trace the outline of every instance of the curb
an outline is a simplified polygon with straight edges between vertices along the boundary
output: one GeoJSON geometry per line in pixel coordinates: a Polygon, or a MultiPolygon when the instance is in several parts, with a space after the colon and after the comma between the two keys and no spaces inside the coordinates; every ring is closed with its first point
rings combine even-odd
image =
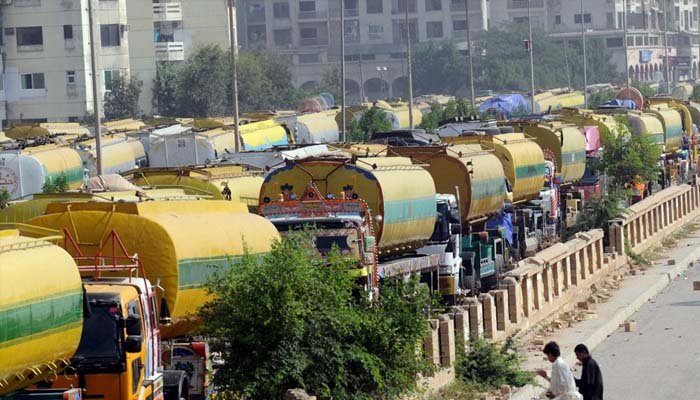
{"type": "MultiPolygon", "coordinates": [[[[609,336],[618,329],[620,324],[624,322],[635,313],[647,302],[656,296],[668,286],[675,277],[679,275],[688,268],[690,264],[700,258],[700,247],[689,254],[674,266],[669,266],[662,270],[655,272],[659,277],[659,280],[636,298],[633,302],[617,311],[606,323],[584,340],[583,340],[592,351],[609,336]]],[[[541,387],[530,385],[523,387],[509,397],[510,400],[527,400],[538,399],[541,394],[545,393],[547,383],[543,379],[538,378],[541,387]]],[[[563,357],[568,365],[572,365],[576,360],[572,349],[567,349],[568,356],[563,357]]]]}

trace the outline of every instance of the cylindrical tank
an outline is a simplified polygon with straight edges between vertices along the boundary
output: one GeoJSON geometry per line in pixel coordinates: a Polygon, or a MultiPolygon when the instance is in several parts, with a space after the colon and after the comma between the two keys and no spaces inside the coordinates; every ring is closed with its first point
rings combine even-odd
{"type": "Polygon", "coordinates": [[[243,125],[239,127],[243,151],[248,151],[263,150],[277,146],[283,146],[291,144],[287,134],[287,130],[281,125],[272,120],[266,120],[264,121],[254,122],[243,125]]]}
{"type": "MultiPolygon", "coordinates": [[[[387,116],[392,126],[392,130],[410,129],[409,106],[401,104],[402,105],[395,105],[388,110],[385,110],[387,116]]],[[[413,123],[414,127],[418,127],[422,121],[422,114],[418,108],[414,106],[413,111],[413,123]]]]}
{"type": "MultiPolygon", "coordinates": [[[[124,135],[115,135],[111,137],[104,137],[102,140],[102,172],[104,175],[109,174],[116,174],[137,168],[135,149],[141,143],[136,140],[129,141],[124,135]]],[[[76,145],[84,166],[88,169],[91,176],[97,175],[97,170],[96,143],[94,138],[86,141],[80,142],[76,145]]]]}
{"type": "MultiPolygon", "coordinates": [[[[338,110],[329,110],[310,114],[306,114],[284,118],[290,128],[294,132],[295,142],[301,144],[324,143],[334,143],[339,141],[339,126],[336,121],[338,110]]],[[[348,127],[351,121],[351,119],[346,121],[348,127]]]]}
{"type": "Polygon", "coordinates": [[[691,96],[693,92],[693,85],[686,83],[679,83],[673,89],[671,93],[671,97],[677,100],[682,101],[687,101],[691,96]]]}
{"type": "Polygon", "coordinates": [[[694,123],[698,129],[699,127],[700,129],[700,103],[696,103],[691,101],[687,105],[688,110],[691,115],[693,125],[694,123]]]}
{"type": "Polygon", "coordinates": [[[664,135],[664,128],[660,120],[656,115],[648,113],[629,113],[628,116],[629,123],[633,134],[647,136],[650,142],[657,145],[662,146],[665,144],[664,135]]]}
{"type": "Polygon", "coordinates": [[[71,256],[60,247],[45,240],[24,237],[16,230],[0,230],[0,396],[25,387],[65,368],[77,349],[81,338],[83,317],[83,295],[81,279],[75,262],[71,256]]]}
{"type": "Polygon", "coordinates": [[[464,144],[445,147],[430,146],[426,147],[396,147],[391,150],[398,155],[412,158],[413,162],[425,165],[425,169],[432,175],[438,193],[455,194],[455,188],[459,189],[460,209],[463,223],[492,214],[500,210],[506,198],[505,175],[503,168],[497,156],[491,152],[483,150],[479,144],[464,144]]]}
{"type": "Polygon", "coordinates": [[[545,158],[551,158],[556,164],[557,172],[561,174],[563,183],[572,183],[577,181],[583,176],[585,169],[586,157],[585,148],[586,150],[585,138],[575,126],[555,122],[547,124],[524,124],[516,125],[527,135],[533,137],[535,141],[539,144],[545,154],[545,158]]]}
{"type": "Polygon", "coordinates": [[[36,218],[30,223],[54,229],[66,229],[76,238],[84,254],[94,254],[99,243],[113,230],[118,234],[129,252],[137,254],[149,280],[160,285],[164,289],[164,296],[174,324],[164,330],[164,337],[176,337],[190,332],[196,320],[192,318],[199,308],[208,299],[204,286],[217,269],[227,267],[244,253],[244,245],[251,255],[261,255],[270,251],[272,242],[280,237],[270,222],[259,216],[249,213],[245,205],[235,202],[203,201],[160,201],[137,203],[54,203],[48,207],[45,215],[36,218]]]}
{"type": "Polygon", "coordinates": [[[291,186],[291,190],[299,199],[309,183],[313,182],[324,196],[332,195],[337,198],[343,193],[350,196],[355,195],[366,202],[372,214],[377,247],[381,255],[401,252],[419,247],[427,241],[433,232],[436,215],[436,193],[434,181],[429,173],[423,168],[413,165],[410,159],[402,157],[379,157],[359,158],[354,161],[348,158],[339,157],[332,159],[309,159],[292,162],[281,168],[271,171],[265,178],[259,197],[261,202],[268,202],[279,197],[283,187],[291,186]]]}
{"type": "Polygon", "coordinates": [[[661,122],[663,126],[665,135],[664,137],[665,149],[666,152],[672,152],[680,149],[683,132],[683,124],[679,112],[663,104],[653,104],[648,108],[648,112],[654,114],[661,122]]]}
{"type": "Polygon", "coordinates": [[[580,128],[587,126],[597,126],[602,136],[617,134],[620,129],[624,130],[626,133],[626,127],[617,123],[614,115],[602,114],[598,114],[590,111],[573,108],[563,108],[558,114],[557,119],[568,124],[573,124],[580,128]]]}
{"type": "Polygon", "coordinates": [[[44,145],[20,150],[22,151],[11,150],[0,152],[0,189],[8,190],[11,199],[17,199],[30,194],[41,193],[45,183],[50,182],[54,183],[62,174],[66,177],[69,190],[79,188],[83,180],[83,166],[80,155],[75,150],[64,146],[44,145]]]}
{"type": "Polygon", "coordinates": [[[537,198],[544,184],[545,172],[544,154],[539,145],[532,140],[525,137],[524,133],[512,133],[496,135],[469,135],[443,138],[447,143],[462,144],[480,144],[483,149],[491,151],[498,157],[510,186],[513,202],[522,202],[537,198]]]}

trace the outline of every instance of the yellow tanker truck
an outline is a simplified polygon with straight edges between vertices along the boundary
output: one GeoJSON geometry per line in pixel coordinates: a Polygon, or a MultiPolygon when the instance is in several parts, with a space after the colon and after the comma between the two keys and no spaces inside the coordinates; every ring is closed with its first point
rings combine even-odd
{"type": "MultiPolygon", "coordinates": [[[[57,330],[68,343],[58,350],[51,360],[30,360],[29,373],[22,369],[26,364],[4,368],[6,363],[0,362],[0,380],[19,375],[26,377],[13,384],[0,385],[0,394],[7,394],[39,380],[36,363],[43,362],[51,366],[44,375],[58,375],[47,382],[42,382],[42,388],[78,387],[87,394],[108,400],[171,399],[206,396],[208,369],[210,362],[207,343],[188,339],[199,322],[195,313],[208,298],[204,286],[216,270],[227,267],[244,253],[244,245],[251,254],[265,254],[279,235],[274,226],[262,217],[249,213],[245,204],[228,201],[182,200],[133,203],[94,202],[52,203],[47,208],[45,214],[29,221],[33,225],[63,232],[74,240],[66,240],[65,251],[54,246],[55,253],[74,256],[78,263],[67,261],[64,270],[79,269],[84,277],[94,275],[94,268],[86,268],[85,263],[95,264],[101,253],[122,255],[117,262],[136,264],[142,269],[137,276],[146,276],[159,285],[157,291],[145,281],[133,285],[134,268],[112,268],[94,285],[85,284],[86,302],[100,320],[114,318],[114,328],[99,321],[83,320],[83,334],[77,333],[79,344],[70,340],[70,331],[57,330]],[[61,373],[69,363],[71,368],[61,373]]],[[[25,295],[48,296],[36,290],[35,277],[50,276],[51,272],[34,271],[42,265],[53,266],[56,256],[42,254],[32,258],[22,255],[19,262],[30,262],[34,269],[28,268],[25,279],[0,279],[0,285],[13,282],[13,290],[0,292],[0,319],[6,306],[17,303],[12,299],[6,301],[2,295],[16,293],[16,282],[32,282],[25,295]]],[[[9,264],[0,249],[0,274],[8,270],[17,273],[25,269],[9,264]]],[[[32,395],[32,391],[21,391],[9,399],[32,395]]],[[[12,243],[12,249],[25,247],[12,243]]],[[[97,264],[112,264],[102,261],[97,264]]]]}

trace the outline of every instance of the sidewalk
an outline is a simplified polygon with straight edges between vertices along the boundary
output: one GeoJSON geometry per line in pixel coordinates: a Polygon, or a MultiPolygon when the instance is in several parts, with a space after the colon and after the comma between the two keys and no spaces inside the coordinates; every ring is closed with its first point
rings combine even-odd
{"type": "MultiPolygon", "coordinates": [[[[676,277],[700,258],[700,236],[690,233],[688,238],[680,240],[673,249],[661,249],[659,257],[647,271],[627,276],[621,280],[619,289],[610,292],[611,297],[607,301],[597,304],[589,304],[590,318],[547,334],[544,338],[544,342],[555,341],[560,345],[564,359],[572,367],[575,361],[573,349],[577,343],[584,343],[592,350],[615,331],[644,304],[658,294],[676,277]]],[[[527,337],[531,341],[523,343],[528,348],[526,360],[523,364],[523,369],[530,371],[540,369],[551,370],[551,365],[541,352],[542,344],[533,344],[532,337],[527,337]]],[[[545,392],[546,384],[545,380],[539,380],[542,387],[527,386],[512,395],[509,399],[526,400],[537,399],[545,392]]],[[[623,267],[620,272],[626,271],[628,267],[623,267]]]]}

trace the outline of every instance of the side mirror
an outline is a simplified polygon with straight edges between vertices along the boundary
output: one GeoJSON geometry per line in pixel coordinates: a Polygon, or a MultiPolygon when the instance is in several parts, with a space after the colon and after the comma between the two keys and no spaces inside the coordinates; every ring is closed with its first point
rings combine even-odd
{"type": "Polygon", "coordinates": [[[142,332],[141,323],[141,318],[137,315],[131,314],[125,319],[125,324],[126,332],[128,336],[140,336],[142,332]]]}
{"type": "Polygon", "coordinates": [[[142,336],[133,335],[127,337],[124,344],[124,348],[127,353],[137,353],[141,352],[142,346],[142,336]]]}

